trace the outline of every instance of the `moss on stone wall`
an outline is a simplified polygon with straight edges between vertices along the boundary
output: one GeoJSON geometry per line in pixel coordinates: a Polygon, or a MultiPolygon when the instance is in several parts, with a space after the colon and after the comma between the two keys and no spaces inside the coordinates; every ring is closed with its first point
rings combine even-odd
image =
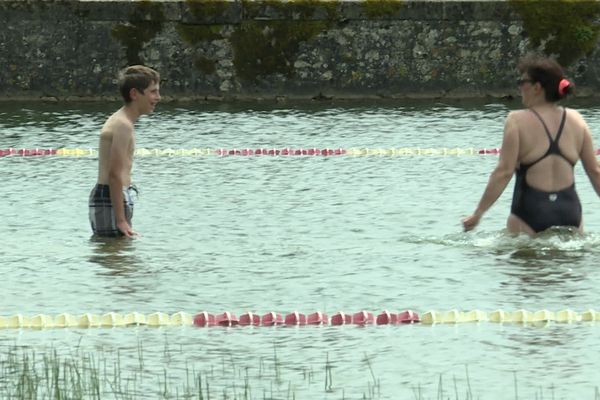
{"type": "MultiPolygon", "coordinates": [[[[242,0],[244,19],[235,29],[229,38],[234,52],[233,64],[240,79],[254,81],[259,77],[279,73],[288,76],[292,75],[294,59],[301,43],[306,41],[323,31],[335,21],[338,15],[338,1],[306,0],[291,0],[286,2],[279,0],[266,0],[262,1],[242,0]],[[260,20],[266,16],[277,20],[260,20]]],[[[184,41],[192,46],[225,38],[222,33],[223,25],[200,25],[179,23],[176,27],[177,32],[184,41]]],[[[186,0],[186,5],[196,20],[209,22],[229,12],[232,3],[222,0],[186,0]]],[[[194,63],[195,67],[206,74],[215,72],[215,61],[207,58],[197,58],[194,63]]]]}
{"type": "MultiPolygon", "coordinates": [[[[210,24],[202,25],[178,23],[176,26],[176,30],[181,38],[187,43],[193,46],[203,43],[221,39],[223,38],[222,31],[224,25],[218,24],[210,24]]],[[[218,17],[228,12],[231,4],[223,0],[186,0],[186,5],[194,17],[201,21],[213,21],[218,17]]],[[[214,74],[216,71],[216,61],[202,56],[194,59],[194,65],[196,69],[206,75],[214,74]]]]}
{"type": "Polygon", "coordinates": [[[231,37],[231,41],[234,51],[233,64],[240,79],[253,81],[262,76],[266,76],[278,73],[291,77],[294,69],[295,56],[301,44],[322,32],[329,26],[327,21],[244,21],[231,37]]]}
{"type": "Polygon", "coordinates": [[[240,79],[251,81],[255,81],[259,78],[278,73],[289,77],[293,76],[295,57],[301,44],[316,36],[330,27],[337,20],[339,13],[339,3],[335,1],[307,0],[292,0],[285,2],[278,0],[269,0],[259,1],[241,0],[247,20],[240,25],[231,36],[231,41],[234,52],[233,64],[240,79]],[[253,20],[265,16],[266,13],[275,19],[274,15],[284,16],[286,20],[253,20]]]}
{"type": "Polygon", "coordinates": [[[323,10],[326,14],[326,19],[331,20],[335,20],[339,14],[338,8],[340,4],[336,1],[320,0],[291,0],[287,1],[275,0],[265,0],[261,1],[247,0],[242,0],[243,7],[247,18],[250,19],[257,17],[262,17],[263,11],[269,9],[283,15],[292,17],[296,20],[309,20],[318,15],[323,10]]]}
{"type": "Polygon", "coordinates": [[[198,19],[212,19],[213,17],[222,15],[228,12],[232,4],[224,0],[186,0],[186,4],[192,14],[198,19]]]}
{"type": "Polygon", "coordinates": [[[377,18],[387,16],[393,17],[398,15],[404,4],[403,0],[365,0],[361,3],[366,15],[370,18],[377,18]]]}
{"type": "Polygon", "coordinates": [[[600,2],[587,0],[557,0],[553,1],[543,0],[509,0],[511,5],[523,19],[524,27],[532,45],[537,47],[544,43],[544,52],[548,55],[555,55],[563,66],[567,66],[582,57],[590,54],[596,47],[600,30],[600,26],[595,22],[600,16],[600,2]]]}
{"type": "Polygon", "coordinates": [[[119,24],[113,27],[111,34],[116,39],[125,47],[128,65],[139,64],[144,64],[144,60],[140,57],[140,52],[145,44],[155,37],[162,29],[162,26],[165,19],[163,12],[163,5],[147,0],[143,0],[138,2],[129,16],[129,22],[124,24],[119,24]]]}
{"type": "Polygon", "coordinates": [[[206,42],[214,40],[222,39],[223,37],[221,33],[222,25],[188,25],[179,23],[176,27],[177,32],[183,40],[189,44],[194,45],[202,42],[206,42]]]}
{"type": "Polygon", "coordinates": [[[196,68],[204,74],[207,75],[211,75],[215,73],[216,71],[216,61],[205,57],[199,57],[195,60],[194,64],[196,68]]]}

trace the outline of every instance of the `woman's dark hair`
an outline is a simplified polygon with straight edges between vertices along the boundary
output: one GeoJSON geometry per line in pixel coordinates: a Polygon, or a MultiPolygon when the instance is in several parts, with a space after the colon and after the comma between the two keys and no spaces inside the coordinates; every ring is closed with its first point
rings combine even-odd
{"type": "Polygon", "coordinates": [[[520,60],[517,68],[521,74],[526,73],[533,82],[539,82],[545,91],[545,97],[548,102],[556,102],[562,99],[568,95],[574,92],[574,85],[571,81],[565,80],[563,68],[554,59],[550,58],[533,55],[529,55],[520,60]],[[567,81],[561,83],[563,80],[567,81]]]}

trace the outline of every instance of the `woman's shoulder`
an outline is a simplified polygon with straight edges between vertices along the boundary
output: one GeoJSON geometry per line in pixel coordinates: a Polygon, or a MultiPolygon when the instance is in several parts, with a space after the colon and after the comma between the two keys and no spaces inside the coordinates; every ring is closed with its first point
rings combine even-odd
{"type": "Polygon", "coordinates": [[[574,116],[574,117],[582,119],[583,118],[579,112],[579,111],[576,110],[572,108],[564,107],[564,111],[566,112],[567,116],[574,116]]]}
{"type": "Polygon", "coordinates": [[[528,114],[529,114],[532,112],[528,109],[516,109],[518,110],[513,110],[508,113],[508,117],[513,118],[522,118],[528,114]]]}
{"type": "Polygon", "coordinates": [[[587,124],[583,116],[577,110],[570,108],[565,107],[564,109],[566,113],[566,117],[567,123],[576,124],[576,126],[583,127],[584,129],[587,125],[587,124]]]}
{"type": "Polygon", "coordinates": [[[506,122],[518,122],[525,118],[529,112],[529,110],[527,109],[521,109],[517,110],[513,110],[509,112],[506,118],[506,122]]]}

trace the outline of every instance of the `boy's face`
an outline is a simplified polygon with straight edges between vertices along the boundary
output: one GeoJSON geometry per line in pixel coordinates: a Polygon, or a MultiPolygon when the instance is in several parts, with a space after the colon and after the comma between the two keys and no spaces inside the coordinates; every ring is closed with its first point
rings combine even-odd
{"type": "Polygon", "coordinates": [[[139,109],[142,114],[148,114],[154,111],[156,105],[161,99],[158,83],[152,83],[142,92],[140,92],[135,89],[131,89],[136,93],[132,98],[133,102],[136,103],[139,109]]]}

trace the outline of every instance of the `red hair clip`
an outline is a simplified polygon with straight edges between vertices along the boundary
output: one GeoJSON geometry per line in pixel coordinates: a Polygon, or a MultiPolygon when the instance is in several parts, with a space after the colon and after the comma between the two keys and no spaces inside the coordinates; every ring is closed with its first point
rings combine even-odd
{"type": "Polygon", "coordinates": [[[565,89],[570,86],[571,83],[566,79],[564,78],[560,80],[558,87],[558,92],[562,97],[565,93],[565,89]]]}

